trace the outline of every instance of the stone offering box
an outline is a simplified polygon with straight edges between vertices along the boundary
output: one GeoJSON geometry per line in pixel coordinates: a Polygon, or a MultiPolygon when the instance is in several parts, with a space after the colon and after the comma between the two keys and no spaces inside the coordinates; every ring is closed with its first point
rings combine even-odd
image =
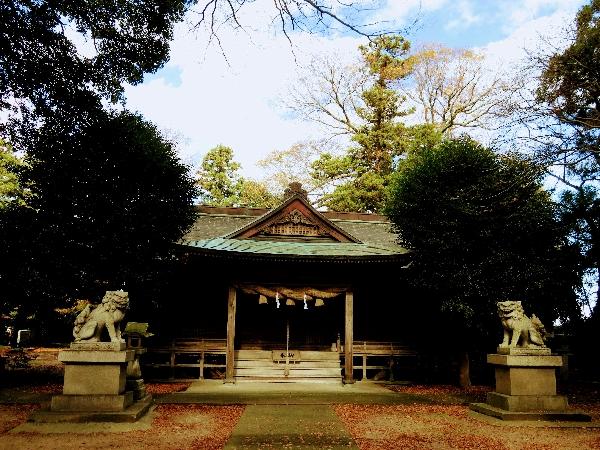
{"type": "Polygon", "coordinates": [[[147,412],[152,402],[151,396],[147,395],[139,399],[134,399],[134,393],[126,390],[126,373],[128,363],[134,360],[135,350],[126,350],[125,343],[103,342],[76,342],[71,344],[70,349],[59,352],[58,359],[65,364],[63,395],[54,395],[48,408],[43,408],[32,415],[30,420],[37,422],[132,422],[137,420],[147,412]]]}
{"type": "Polygon", "coordinates": [[[562,356],[550,355],[550,349],[545,347],[536,349],[498,347],[498,354],[487,354],[487,362],[495,367],[495,373],[496,385],[495,392],[488,393],[486,403],[475,403],[470,405],[471,409],[477,412],[504,420],[535,420],[590,421],[591,417],[580,412],[567,409],[568,405],[566,396],[557,395],[556,382],[556,369],[563,365],[562,356]]]}

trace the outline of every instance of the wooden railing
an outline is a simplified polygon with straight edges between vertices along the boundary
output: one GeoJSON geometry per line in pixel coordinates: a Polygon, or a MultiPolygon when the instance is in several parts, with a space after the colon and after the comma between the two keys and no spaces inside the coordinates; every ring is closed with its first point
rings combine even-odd
{"type": "Polygon", "coordinates": [[[180,338],[175,338],[168,345],[149,347],[147,351],[147,356],[146,361],[142,361],[143,366],[150,368],[169,368],[169,379],[175,378],[177,368],[199,368],[199,379],[204,379],[204,368],[218,368],[225,369],[226,339],[180,338]],[[214,360],[222,360],[219,362],[214,362],[214,360]]]}
{"type": "MultiPolygon", "coordinates": [[[[417,354],[413,349],[408,346],[401,343],[395,342],[365,341],[353,341],[353,359],[361,358],[360,364],[353,364],[354,370],[362,370],[362,380],[367,380],[367,370],[383,370],[388,371],[390,381],[394,381],[394,373],[393,368],[400,357],[412,357],[416,358],[417,354]]],[[[343,345],[341,350],[343,356],[343,345]]]]}
{"type": "MultiPolygon", "coordinates": [[[[179,369],[195,368],[199,370],[198,379],[204,379],[206,368],[226,369],[226,339],[180,338],[175,338],[169,344],[149,347],[146,354],[142,360],[142,365],[151,369],[163,368],[168,369],[168,379],[175,379],[179,369]]],[[[367,380],[367,370],[382,370],[387,371],[390,381],[393,381],[394,373],[393,368],[398,362],[399,358],[410,357],[417,357],[416,352],[408,346],[397,342],[363,341],[353,341],[353,364],[354,370],[362,370],[362,380],[367,380]]],[[[344,355],[343,346],[337,345],[342,359],[344,355]]]]}

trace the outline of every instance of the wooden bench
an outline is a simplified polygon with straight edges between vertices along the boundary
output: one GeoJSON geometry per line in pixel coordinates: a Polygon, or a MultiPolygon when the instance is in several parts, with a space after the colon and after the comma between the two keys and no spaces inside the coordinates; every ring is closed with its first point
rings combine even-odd
{"type": "Polygon", "coordinates": [[[390,381],[393,381],[393,367],[397,358],[404,357],[416,357],[417,353],[408,346],[401,343],[395,342],[361,341],[353,341],[353,357],[362,359],[362,365],[354,365],[355,369],[362,368],[362,380],[367,380],[367,370],[372,369],[376,369],[389,371],[390,377],[390,381]],[[386,358],[386,364],[369,364],[369,359],[373,360],[375,358],[380,360],[386,358]]]}
{"type": "Polygon", "coordinates": [[[206,362],[207,356],[220,356],[224,357],[226,354],[226,339],[184,338],[177,338],[172,340],[169,345],[149,347],[147,351],[148,355],[169,355],[169,362],[147,362],[142,365],[149,367],[170,367],[170,379],[175,379],[175,368],[199,368],[199,379],[204,379],[204,368],[221,368],[225,369],[226,365],[224,358],[222,363],[206,362]],[[197,355],[197,362],[179,362],[181,357],[197,355]]]}

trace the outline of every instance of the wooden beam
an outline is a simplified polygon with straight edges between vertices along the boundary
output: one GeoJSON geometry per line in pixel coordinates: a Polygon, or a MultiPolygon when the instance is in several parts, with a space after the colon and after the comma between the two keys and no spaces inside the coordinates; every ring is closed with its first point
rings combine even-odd
{"type": "Polygon", "coordinates": [[[229,287],[228,296],[228,309],[227,332],[226,361],[226,374],[225,383],[234,383],[234,350],[235,328],[236,304],[236,289],[233,287],[229,287]]]}
{"type": "Polygon", "coordinates": [[[353,372],[353,291],[347,290],[345,298],[345,333],[344,346],[345,358],[344,383],[349,384],[354,383],[353,372]]]}

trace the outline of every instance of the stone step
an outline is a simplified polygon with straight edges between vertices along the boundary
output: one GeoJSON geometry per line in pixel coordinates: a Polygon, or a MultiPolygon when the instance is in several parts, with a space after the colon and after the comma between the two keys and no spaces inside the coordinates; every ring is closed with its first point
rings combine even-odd
{"type": "Polygon", "coordinates": [[[240,377],[236,379],[236,383],[282,383],[313,383],[334,384],[339,385],[341,382],[341,377],[313,377],[312,378],[306,377],[295,377],[291,378],[279,377],[240,377]]]}
{"type": "MultiPolygon", "coordinates": [[[[290,366],[297,368],[340,368],[340,364],[338,360],[331,361],[328,360],[324,361],[302,361],[296,362],[290,361],[290,366]]],[[[284,362],[277,363],[270,360],[235,360],[235,367],[245,368],[262,367],[267,367],[280,368],[284,366],[284,362]]]]}
{"type": "MultiPolygon", "coordinates": [[[[326,369],[304,369],[290,368],[288,377],[310,377],[308,378],[317,377],[341,377],[341,368],[333,369],[334,368],[326,369]]],[[[285,372],[283,368],[237,368],[234,373],[236,377],[248,376],[259,377],[273,377],[284,376],[285,372]]]]}
{"type": "MultiPolygon", "coordinates": [[[[272,360],[272,351],[260,350],[238,350],[234,352],[236,360],[272,360]]],[[[301,359],[307,361],[311,360],[320,361],[339,361],[339,354],[335,352],[307,351],[300,350],[301,359]]],[[[285,349],[277,351],[285,352],[285,349]]]]}

